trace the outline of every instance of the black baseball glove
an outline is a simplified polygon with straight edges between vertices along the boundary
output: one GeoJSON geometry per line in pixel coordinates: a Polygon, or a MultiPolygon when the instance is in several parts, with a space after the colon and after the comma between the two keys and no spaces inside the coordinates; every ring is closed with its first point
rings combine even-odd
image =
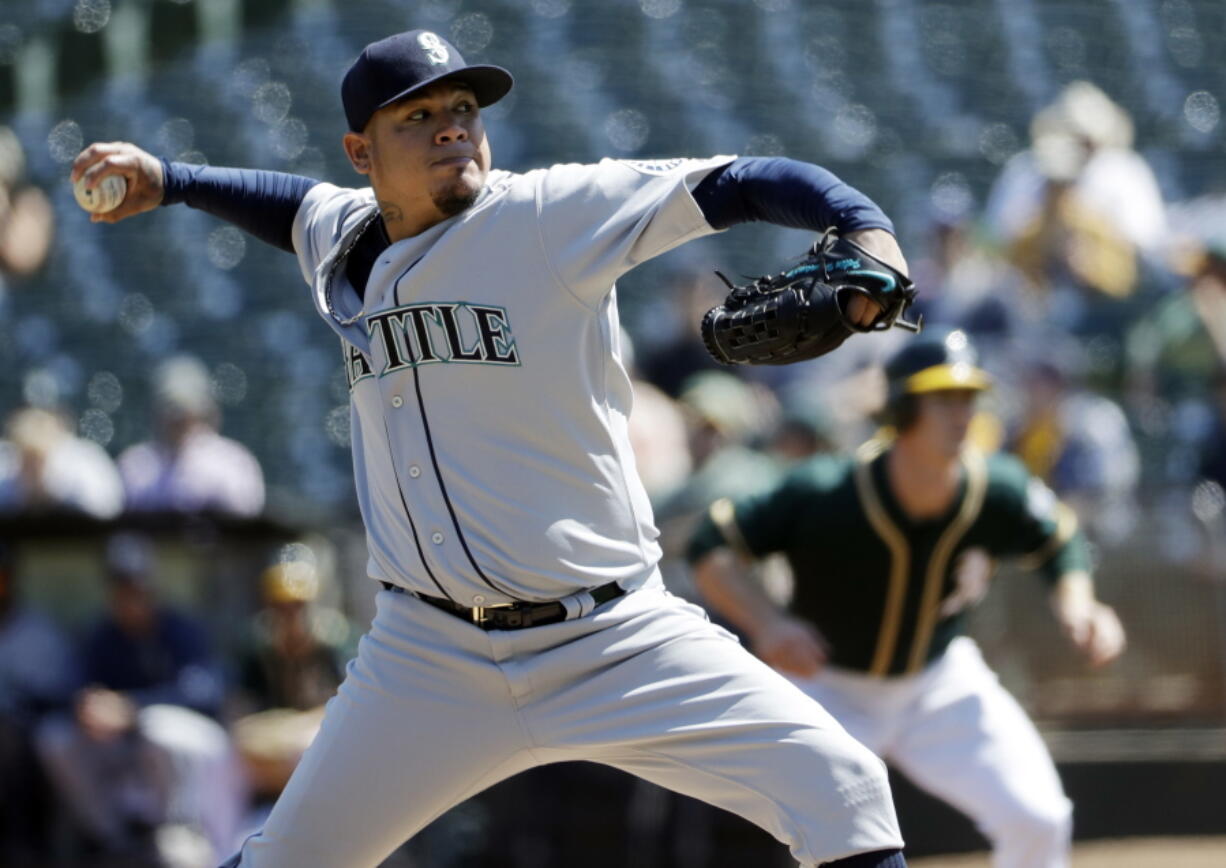
{"type": "Polygon", "coordinates": [[[921,324],[903,319],[916,294],[911,282],[905,275],[831,229],[816,243],[800,263],[777,275],[761,277],[748,284],[733,285],[722,273],[716,272],[731,290],[724,303],[706,312],[701,323],[701,334],[708,352],[721,364],[787,364],[821,356],[837,348],[852,333],[885,330],[895,325],[916,332],[921,324]],[[854,324],[846,314],[848,302],[856,295],[864,296],[880,305],[881,312],[869,326],[854,324]]]}

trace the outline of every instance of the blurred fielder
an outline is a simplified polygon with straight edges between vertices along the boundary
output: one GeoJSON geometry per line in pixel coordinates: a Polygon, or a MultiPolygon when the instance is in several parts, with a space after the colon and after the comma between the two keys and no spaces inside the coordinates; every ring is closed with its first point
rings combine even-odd
{"type": "Polygon", "coordinates": [[[1068,865],[1072,812],[1051,759],[1032,723],[986,665],[975,642],[962,634],[968,610],[985,593],[992,568],[987,558],[1012,557],[1041,572],[1050,583],[1053,611],[1070,639],[1093,665],[1103,665],[1121,653],[1125,637],[1114,611],[1094,598],[1088,551],[1073,514],[1011,456],[980,454],[966,444],[977,395],[991,385],[963,331],[927,332],[906,345],[887,362],[889,420],[898,432],[894,441],[871,441],[853,458],[824,456],[805,463],[768,493],[741,502],[715,501],[692,539],[689,552],[698,586],[712,606],[745,632],[758,656],[790,676],[862,742],[917,784],[968,815],[992,843],[997,868],[1057,868],[1068,865]],[[747,576],[743,556],[756,559],[774,551],[786,554],[796,576],[792,615],[779,610],[747,576]]]}

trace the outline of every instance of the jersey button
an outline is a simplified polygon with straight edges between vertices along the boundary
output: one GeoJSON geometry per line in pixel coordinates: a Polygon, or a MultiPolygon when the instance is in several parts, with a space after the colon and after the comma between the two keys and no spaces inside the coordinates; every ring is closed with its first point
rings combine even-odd
{"type": "Polygon", "coordinates": [[[414,478],[418,478],[421,474],[421,470],[419,466],[415,465],[411,465],[408,470],[410,477],[414,478]]]}
{"type": "Polygon", "coordinates": [[[402,406],[403,402],[402,398],[398,395],[392,397],[391,402],[392,406],[396,408],[400,408],[402,406]]]}
{"type": "Polygon", "coordinates": [[[442,533],[435,531],[431,536],[431,540],[434,544],[438,545],[443,543],[444,537],[442,533]]]}

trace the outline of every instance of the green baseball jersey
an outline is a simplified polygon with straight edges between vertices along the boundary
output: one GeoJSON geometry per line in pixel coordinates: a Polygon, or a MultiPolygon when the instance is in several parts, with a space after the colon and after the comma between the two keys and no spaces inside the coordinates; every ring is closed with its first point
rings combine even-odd
{"type": "Polygon", "coordinates": [[[952,639],[963,632],[967,610],[983,590],[959,585],[957,565],[961,552],[979,548],[994,558],[1013,557],[1053,581],[1067,571],[1089,569],[1089,553],[1073,512],[1012,456],[964,452],[959,489],[945,516],[917,521],[910,518],[895,500],[886,477],[887,445],[873,440],[854,457],[820,456],[801,465],[765,494],[736,501],[725,499],[714,502],[689,543],[688,557],[694,563],[716,547],[728,546],[755,557],[781,551],[788,558],[795,575],[793,611],[814,623],[831,643],[833,665],[878,675],[915,673],[941,654],[952,639]]]}

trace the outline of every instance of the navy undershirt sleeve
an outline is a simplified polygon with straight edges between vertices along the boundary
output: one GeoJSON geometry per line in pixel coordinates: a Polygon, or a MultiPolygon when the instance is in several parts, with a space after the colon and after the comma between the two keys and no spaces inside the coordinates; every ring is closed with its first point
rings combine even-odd
{"type": "Polygon", "coordinates": [[[295,252],[292,243],[292,230],[295,217],[305,194],[320,181],[306,177],[270,171],[202,166],[162,160],[165,181],[162,205],[184,203],[226,220],[264,241],[290,253],[295,252]]]}
{"type": "MultiPolygon", "coordinates": [[[[183,203],[228,221],[258,238],[287,252],[293,253],[292,232],[296,214],[307,192],[319,182],[312,178],[270,171],[202,166],[162,160],[165,179],[163,205],[183,203]]],[[[378,222],[375,231],[364,233],[346,259],[346,277],[359,294],[364,293],[366,282],[375,261],[389,243],[383,224],[378,222]]]]}
{"type": "Polygon", "coordinates": [[[742,157],[711,172],[695,188],[693,196],[710,225],[716,229],[724,229],[743,222],[763,221],[783,226],[821,232],[833,225],[843,233],[874,228],[894,232],[893,224],[880,208],[864,194],[843,182],[831,172],[812,164],[786,158],[742,157]]]}

